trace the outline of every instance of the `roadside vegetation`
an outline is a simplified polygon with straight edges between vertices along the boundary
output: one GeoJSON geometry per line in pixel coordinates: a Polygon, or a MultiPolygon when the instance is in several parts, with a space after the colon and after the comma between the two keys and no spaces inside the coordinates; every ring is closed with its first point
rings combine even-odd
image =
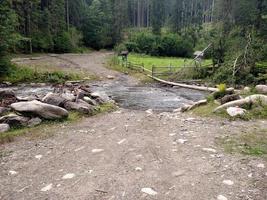
{"type": "Polygon", "coordinates": [[[223,147],[225,151],[232,154],[237,153],[238,153],[246,155],[257,156],[265,157],[263,158],[267,159],[267,130],[265,129],[261,129],[255,128],[254,130],[250,130],[245,132],[230,135],[226,137],[217,139],[217,143],[223,147]]]}

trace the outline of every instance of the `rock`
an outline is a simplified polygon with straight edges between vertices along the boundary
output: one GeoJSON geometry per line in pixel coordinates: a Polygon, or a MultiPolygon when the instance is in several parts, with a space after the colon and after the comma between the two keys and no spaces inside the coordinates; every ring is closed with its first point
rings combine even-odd
{"type": "Polygon", "coordinates": [[[38,116],[47,119],[59,119],[68,117],[68,111],[64,109],[57,106],[52,105],[44,103],[34,100],[35,101],[23,102],[15,103],[10,106],[13,109],[18,112],[28,114],[38,116]]]}
{"type": "Polygon", "coordinates": [[[223,97],[220,101],[221,105],[222,105],[229,102],[241,99],[240,95],[238,94],[234,94],[230,95],[227,95],[223,97]]]}
{"type": "Polygon", "coordinates": [[[223,183],[224,184],[229,186],[234,185],[234,182],[230,180],[224,180],[223,183]]]}
{"type": "Polygon", "coordinates": [[[221,195],[218,195],[217,198],[217,200],[228,200],[225,196],[221,195]]]}
{"type": "Polygon", "coordinates": [[[208,152],[216,153],[218,152],[214,149],[210,148],[204,148],[201,150],[208,152]]]}
{"type": "Polygon", "coordinates": [[[0,107],[0,116],[2,116],[8,112],[9,111],[11,110],[5,107],[0,107]]]}
{"type": "Polygon", "coordinates": [[[42,102],[56,106],[58,106],[62,107],[67,100],[59,95],[59,94],[52,93],[48,93],[42,100],[42,102]]]}
{"type": "Polygon", "coordinates": [[[7,89],[0,89],[0,100],[7,98],[16,98],[14,91],[7,89]]]}
{"type": "Polygon", "coordinates": [[[89,97],[85,96],[83,99],[83,100],[91,105],[96,106],[97,104],[97,102],[89,97]]]}
{"type": "Polygon", "coordinates": [[[0,106],[9,106],[11,104],[16,102],[17,100],[17,99],[14,92],[12,90],[4,89],[0,89],[0,106]]]}
{"type": "Polygon", "coordinates": [[[187,104],[186,104],[184,105],[180,108],[181,113],[182,112],[184,112],[188,111],[188,109],[192,106],[187,104]]]}
{"type": "Polygon", "coordinates": [[[115,79],[115,77],[111,75],[108,75],[107,78],[113,80],[111,79],[115,79]]]}
{"type": "Polygon", "coordinates": [[[90,105],[84,101],[83,102],[80,98],[77,102],[73,102],[69,101],[65,102],[64,107],[65,108],[70,111],[72,110],[80,112],[86,114],[93,114],[91,113],[95,110],[94,109],[92,105],[90,105]]]}
{"type": "Polygon", "coordinates": [[[267,94],[267,85],[257,85],[255,88],[258,93],[263,94],[267,94]]]}
{"type": "Polygon", "coordinates": [[[242,90],[246,93],[250,93],[251,92],[251,88],[250,87],[246,87],[242,90]]]}
{"type": "Polygon", "coordinates": [[[75,174],[71,173],[67,173],[69,174],[65,174],[62,178],[63,179],[71,179],[75,177],[75,174]]]}
{"type": "Polygon", "coordinates": [[[99,103],[103,103],[111,101],[110,100],[110,99],[106,93],[104,92],[94,92],[89,95],[99,103]]]}
{"type": "Polygon", "coordinates": [[[242,116],[246,113],[246,110],[238,107],[229,107],[228,109],[227,107],[227,112],[231,117],[242,116]]]}
{"type": "Polygon", "coordinates": [[[53,184],[52,183],[46,186],[41,189],[42,192],[46,192],[52,189],[53,184]]]}
{"type": "Polygon", "coordinates": [[[147,194],[150,195],[154,196],[158,194],[157,192],[150,188],[142,188],[141,190],[142,192],[147,194]]]}
{"type": "Polygon", "coordinates": [[[32,119],[28,121],[28,127],[34,127],[42,123],[42,120],[40,118],[36,117],[37,118],[32,118],[32,119]]]}
{"type": "Polygon", "coordinates": [[[10,128],[9,124],[0,124],[0,133],[2,133],[6,132],[10,130],[10,128]]]}
{"type": "Polygon", "coordinates": [[[92,153],[100,153],[104,151],[104,149],[94,149],[93,148],[92,153]]]}
{"type": "Polygon", "coordinates": [[[68,101],[75,101],[75,96],[71,93],[65,93],[61,94],[61,97],[67,100],[68,101]]]}
{"type": "Polygon", "coordinates": [[[0,123],[10,124],[9,125],[9,126],[14,127],[23,126],[27,126],[27,124],[30,119],[27,117],[20,116],[15,114],[8,114],[10,115],[6,115],[0,118],[0,123]]]}

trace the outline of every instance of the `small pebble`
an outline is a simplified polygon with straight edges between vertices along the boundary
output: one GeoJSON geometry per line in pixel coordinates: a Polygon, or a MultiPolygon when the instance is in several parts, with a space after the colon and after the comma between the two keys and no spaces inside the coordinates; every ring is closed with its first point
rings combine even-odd
{"type": "Polygon", "coordinates": [[[35,158],[40,160],[43,156],[41,155],[36,155],[35,158]]]}
{"type": "Polygon", "coordinates": [[[53,184],[52,183],[46,186],[41,189],[42,192],[46,192],[52,189],[53,184]]]}
{"type": "Polygon", "coordinates": [[[265,168],[265,165],[262,163],[261,163],[256,166],[259,168],[265,168]]]}
{"type": "Polygon", "coordinates": [[[75,177],[75,174],[71,173],[65,175],[61,178],[64,179],[71,179],[75,177]]]}
{"type": "Polygon", "coordinates": [[[92,153],[99,153],[104,151],[104,149],[94,149],[93,148],[92,153]]]}
{"type": "Polygon", "coordinates": [[[230,186],[234,184],[234,182],[230,180],[225,180],[222,182],[226,185],[229,185],[230,186]]]}
{"type": "Polygon", "coordinates": [[[16,175],[18,173],[16,171],[10,170],[8,174],[11,175],[16,175]]]}
{"type": "Polygon", "coordinates": [[[217,200],[228,200],[225,196],[221,195],[218,195],[217,198],[217,200]]]}
{"type": "Polygon", "coordinates": [[[157,192],[150,188],[142,188],[141,190],[142,192],[147,194],[150,195],[154,196],[158,194],[157,192]]]}

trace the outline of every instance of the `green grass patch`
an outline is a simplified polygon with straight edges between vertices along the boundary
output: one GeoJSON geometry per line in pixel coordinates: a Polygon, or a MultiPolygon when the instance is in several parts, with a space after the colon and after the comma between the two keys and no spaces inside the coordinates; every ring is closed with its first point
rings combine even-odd
{"type": "MultiPolygon", "coordinates": [[[[185,58],[167,57],[160,57],[145,55],[139,54],[135,54],[131,53],[128,57],[128,61],[131,62],[138,64],[144,64],[144,67],[147,69],[152,70],[152,67],[153,65],[157,67],[166,67],[170,66],[177,67],[182,67],[189,64],[192,60],[192,59],[185,58]]],[[[212,64],[212,61],[210,60],[203,60],[205,61],[201,64],[204,65],[212,64]]]]}
{"type": "Polygon", "coordinates": [[[50,71],[45,72],[41,72],[37,70],[31,69],[33,68],[12,66],[8,75],[0,80],[1,81],[7,81],[13,83],[28,83],[37,82],[56,83],[64,83],[65,81],[76,80],[80,80],[81,78],[79,74],[70,73],[66,73],[61,71],[57,71],[49,72],[50,71]]]}
{"type": "MultiPolygon", "coordinates": [[[[55,120],[45,120],[39,125],[35,127],[27,128],[29,127],[17,128],[11,129],[11,130],[5,133],[0,134],[0,144],[8,143],[14,141],[16,137],[22,136],[26,136],[27,138],[34,139],[44,139],[53,136],[56,132],[56,128],[61,125],[65,126],[76,122],[85,117],[88,117],[88,115],[85,115],[78,112],[69,112],[69,115],[67,119],[55,120]]],[[[92,115],[96,115],[113,111],[117,108],[114,104],[110,103],[106,103],[96,107],[95,110],[92,115]]]]}
{"type": "Polygon", "coordinates": [[[263,156],[267,158],[267,129],[257,130],[254,129],[253,131],[244,133],[241,133],[237,135],[232,136],[232,135],[227,137],[218,139],[218,143],[223,147],[226,152],[231,153],[240,153],[246,155],[259,156],[263,156]]]}
{"type": "Polygon", "coordinates": [[[108,61],[107,68],[126,74],[127,74],[134,77],[140,81],[142,83],[150,83],[155,81],[144,74],[135,70],[130,69],[125,66],[121,65],[119,58],[116,56],[114,56],[108,61]]]}

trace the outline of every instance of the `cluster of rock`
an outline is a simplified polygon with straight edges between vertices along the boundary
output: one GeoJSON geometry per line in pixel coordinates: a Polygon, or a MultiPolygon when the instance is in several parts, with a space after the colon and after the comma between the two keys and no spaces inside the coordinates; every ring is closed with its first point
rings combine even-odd
{"type": "MultiPolygon", "coordinates": [[[[255,90],[256,94],[243,98],[240,94],[243,93],[248,93],[252,92],[251,88],[247,87],[245,87],[243,91],[237,91],[232,88],[227,89],[224,93],[225,94],[221,96],[222,93],[219,91],[217,91],[213,93],[213,97],[215,97],[215,100],[216,104],[220,105],[213,111],[215,112],[219,111],[225,108],[227,112],[231,117],[242,116],[246,114],[247,110],[243,109],[242,106],[247,105],[252,105],[259,104],[263,106],[267,106],[267,85],[256,85],[255,90]]],[[[201,106],[206,104],[209,102],[206,100],[200,100],[202,101],[194,102],[191,104],[184,105],[179,111],[183,112],[189,111],[199,106],[201,106]]]]}
{"type": "MultiPolygon", "coordinates": [[[[242,108],[245,105],[254,105],[258,104],[262,106],[267,106],[267,85],[257,85],[255,88],[255,92],[256,94],[251,95],[244,98],[240,95],[240,91],[236,92],[236,94],[234,90],[231,94],[228,94],[223,97],[218,101],[221,105],[217,107],[214,111],[215,112],[219,111],[223,109],[226,109],[227,113],[232,117],[241,116],[245,115],[247,111],[246,109],[242,108]]],[[[249,93],[251,92],[251,88],[247,87],[245,87],[242,93],[249,93]]]]}
{"type": "Polygon", "coordinates": [[[59,88],[55,89],[53,93],[49,93],[42,98],[38,97],[34,98],[21,98],[17,97],[13,91],[8,89],[4,89],[0,90],[0,134],[9,130],[13,127],[32,127],[40,124],[43,119],[50,120],[63,119],[68,117],[70,111],[76,111],[88,115],[92,114],[97,106],[111,100],[107,97],[95,92],[91,92],[88,85],[76,85],[69,83],[59,88]]]}

